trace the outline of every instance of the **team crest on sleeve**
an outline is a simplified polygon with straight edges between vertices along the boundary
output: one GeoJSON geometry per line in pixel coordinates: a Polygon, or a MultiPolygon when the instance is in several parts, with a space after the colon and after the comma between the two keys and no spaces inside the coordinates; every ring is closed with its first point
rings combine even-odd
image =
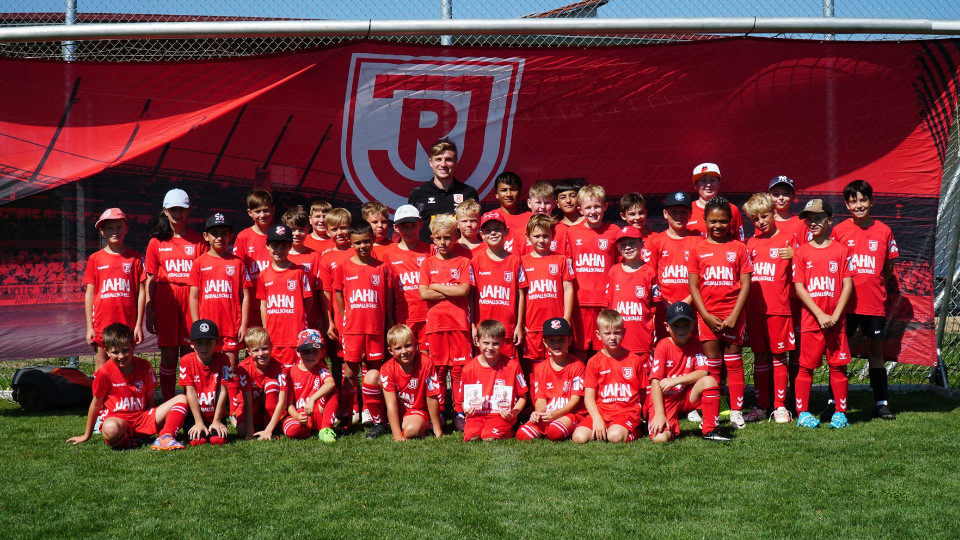
{"type": "Polygon", "coordinates": [[[633,378],[633,368],[631,367],[622,367],[622,375],[625,380],[629,380],[633,378]]]}
{"type": "MultiPolygon", "coordinates": [[[[394,209],[407,202],[411,183],[420,183],[431,176],[426,148],[434,141],[446,137],[455,143],[464,157],[457,169],[457,177],[477,190],[481,198],[492,189],[495,177],[502,171],[509,156],[513,126],[524,63],[523,58],[421,56],[356,53],[351,56],[345,88],[340,156],[344,175],[352,190],[362,202],[377,200],[394,209]]],[[[462,204],[464,196],[454,194],[454,204],[462,204]]]]}
{"type": "Polygon", "coordinates": [[[548,271],[550,275],[554,275],[554,276],[559,274],[559,265],[557,264],[548,264],[548,271]]]}
{"type": "Polygon", "coordinates": [[[132,263],[122,263],[122,269],[125,274],[130,274],[132,271],[132,263]]]}
{"type": "Polygon", "coordinates": [[[879,248],[879,241],[877,240],[868,240],[868,247],[869,251],[874,252],[876,252],[879,248]]]}
{"type": "Polygon", "coordinates": [[[830,273],[834,273],[838,272],[838,270],[839,266],[837,261],[829,261],[829,271],[830,273]]]}
{"type": "Polygon", "coordinates": [[[644,286],[636,286],[635,289],[635,293],[637,298],[641,299],[645,298],[645,296],[646,290],[644,286]]]}
{"type": "Polygon", "coordinates": [[[374,286],[379,286],[380,284],[380,276],[378,275],[371,275],[371,285],[374,286]]]}
{"type": "Polygon", "coordinates": [[[727,261],[732,263],[736,261],[736,252],[733,252],[730,251],[726,252],[726,259],[727,261]]]}
{"type": "Polygon", "coordinates": [[[608,245],[608,240],[602,238],[598,240],[598,245],[599,249],[603,250],[607,249],[608,245]]]}
{"type": "Polygon", "coordinates": [[[225,267],[225,272],[228,277],[233,277],[236,273],[236,267],[231,265],[225,267]]]}
{"type": "Polygon", "coordinates": [[[771,259],[775,259],[779,258],[779,248],[772,247],[769,251],[769,255],[771,259]]]}
{"type": "Polygon", "coordinates": [[[504,274],[504,282],[507,283],[512,283],[513,281],[513,272],[509,271],[505,271],[504,274]]]}
{"type": "Polygon", "coordinates": [[[195,246],[191,245],[185,245],[184,248],[184,253],[188,256],[193,256],[195,252],[195,246]]]}
{"type": "Polygon", "coordinates": [[[297,281],[295,280],[287,280],[287,289],[290,291],[295,291],[297,286],[297,281]]]}

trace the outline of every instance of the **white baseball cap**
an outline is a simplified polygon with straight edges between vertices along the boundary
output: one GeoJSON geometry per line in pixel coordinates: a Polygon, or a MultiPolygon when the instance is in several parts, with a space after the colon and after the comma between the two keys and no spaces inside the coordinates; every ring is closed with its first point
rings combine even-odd
{"type": "Polygon", "coordinates": [[[188,194],[183,189],[176,188],[168,191],[165,196],[163,202],[163,208],[165,209],[178,207],[183,208],[190,208],[190,202],[188,194]]]}
{"type": "Polygon", "coordinates": [[[692,175],[692,182],[696,183],[697,180],[705,176],[711,176],[719,178],[721,177],[720,170],[716,164],[707,162],[708,163],[701,163],[694,168],[692,175]]]}
{"type": "Polygon", "coordinates": [[[394,223],[399,224],[421,220],[420,214],[416,207],[412,205],[406,204],[397,208],[394,218],[394,223]]]}

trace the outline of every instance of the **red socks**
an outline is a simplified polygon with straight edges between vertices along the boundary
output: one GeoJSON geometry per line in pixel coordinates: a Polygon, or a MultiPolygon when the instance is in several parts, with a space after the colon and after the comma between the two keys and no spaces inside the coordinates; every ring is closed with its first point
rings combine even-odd
{"type": "Polygon", "coordinates": [[[572,433],[563,423],[556,419],[555,421],[551,422],[546,429],[546,437],[552,441],[562,441],[571,437],[572,433]]]}
{"type": "Polygon", "coordinates": [[[830,383],[834,398],[836,411],[845,413],[847,410],[848,386],[848,379],[845,372],[846,366],[829,366],[830,379],[830,383]]]}
{"type": "Polygon", "coordinates": [[[364,383],[361,387],[363,398],[364,408],[368,410],[375,424],[386,423],[385,412],[385,405],[382,392],[380,386],[364,383]]]}
{"type": "Polygon", "coordinates": [[[774,408],[785,407],[785,401],[789,378],[789,366],[786,352],[773,356],[773,387],[774,385],[773,404],[774,408]]]}
{"type": "Polygon", "coordinates": [[[766,361],[756,360],[754,366],[754,390],[756,402],[758,407],[765,410],[769,408],[771,399],[771,378],[772,365],[768,356],[766,361]]]}
{"type": "Polygon", "coordinates": [[[518,430],[516,434],[516,439],[520,441],[526,441],[533,440],[539,438],[540,434],[538,430],[529,424],[523,424],[518,430]]]}
{"type": "Polygon", "coordinates": [[[744,402],[745,384],[745,380],[742,356],[741,354],[724,355],[723,361],[727,369],[730,398],[730,406],[731,410],[742,410],[744,402]]]}
{"type": "Polygon", "coordinates": [[[703,413],[702,420],[702,433],[706,434],[716,429],[719,422],[720,394],[720,388],[717,386],[712,386],[704,389],[701,398],[701,408],[703,413]]]}
{"type": "Polygon", "coordinates": [[[182,427],[186,417],[187,411],[187,404],[175,404],[166,415],[162,429],[159,431],[159,435],[168,434],[175,436],[178,430],[182,427]]]}
{"type": "Polygon", "coordinates": [[[463,365],[450,366],[453,393],[454,409],[457,413],[463,413],[463,400],[462,377],[463,365]]]}
{"type": "Polygon", "coordinates": [[[169,366],[171,367],[160,365],[158,371],[158,378],[161,389],[162,397],[164,402],[172,399],[175,395],[177,380],[177,370],[176,366],[169,366]]]}
{"type": "Polygon", "coordinates": [[[803,412],[808,411],[809,407],[809,398],[811,390],[813,369],[810,368],[800,367],[795,381],[794,388],[796,403],[796,410],[798,415],[803,412]]]}

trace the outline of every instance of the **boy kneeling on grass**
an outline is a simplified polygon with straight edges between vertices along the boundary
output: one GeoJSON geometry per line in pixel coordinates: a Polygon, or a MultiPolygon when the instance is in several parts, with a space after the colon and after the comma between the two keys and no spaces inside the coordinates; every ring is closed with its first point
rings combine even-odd
{"type": "Polygon", "coordinates": [[[102,335],[108,361],[97,371],[93,384],[93,396],[89,410],[84,434],[67,440],[75,445],[90,440],[98,415],[104,414],[101,430],[105,443],[115,449],[125,449],[137,446],[139,439],[150,437],[159,431],[159,435],[150,447],[155,450],[174,450],[183,449],[184,445],[176,440],[175,435],[182,426],[187,412],[187,397],[179,395],[154,408],[154,391],[157,385],[157,377],[151,365],[147,360],[134,356],[135,342],[133,329],[122,323],[113,323],[105,328],[102,335]]]}
{"type": "Polygon", "coordinates": [[[413,331],[406,325],[401,324],[391,327],[386,336],[387,347],[392,356],[381,368],[379,373],[386,407],[386,414],[394,440],[399,442],[407,439],[424,437],[429,427],[436,437],[441,437],[443,425],[440,415],[440,406],[445,390],[439,383],[435,366],[427,356],[420,354],[413,331]]]}
{"type": "Polygon", "coordinates": [[[325,358],[325,346],[319,331],[314,329],[308,329],[299,332],[296,353],[300,361],[288,369],[286,376],[288,402],[287,407],[288,416],[283,421],[283,432],[287,437],[295,439],[305,439],[314,433],[318,433],[318,438],[325,443],[332,443],[336,441],[336,435],[333,429],[339,398],[334,380],[322,359],[325,358]]]}
{"type": "Polygon", "coordinates": [[[211,319],[200,319],[192,323],[190,331],[190,345],[194,351],[180,358],[179,385],[184,388],[193,421],[187,432],[191,447],[204,444],[222,445],[227,441],[228,429],[222,421],[228,409],[228,397],[227,384],[232,382],[234,377],[229,358],[224,353],[215,351],[220,339],[218,327],[211,319]]]}
{"type": "Polygon", "coordinates": [[[484,320],[477,327],[477,344],[481,353],[465,366],[462,373],[463,405],[466,418],[463,441],[508,439],[514,436],[513,428],[519,414],[526,404],[527,385],[522,373],[519,361],[515,358],[509,358],[501,354],[500,350],[506,337],[506,328],[500,321],[484,320]]]}
{"type": "Polygon", "coordinates": [[[706,358],[699,340],[692,335],[696,320],[692,307],[683,301],[668,305],[665,316],[670,336],[657,344],[650,366],[649,374],[651,406],[648,412],[649,417],[648,426],[650,440],[658,443],[670,441],[680,435],[679,416],[703,408],[702,434],[705,440],[727,443],[730,439],[719,434],[716,429],[719,417],[720,390],[716,379],[709,375],[706,358]]]}

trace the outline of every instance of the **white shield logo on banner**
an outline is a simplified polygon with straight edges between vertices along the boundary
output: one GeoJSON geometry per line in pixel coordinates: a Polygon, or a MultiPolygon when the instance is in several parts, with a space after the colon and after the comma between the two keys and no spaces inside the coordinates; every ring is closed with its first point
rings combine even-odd
{"type": "Polygon", "coordinates": [[[431,177],[427,151],[440,138],[447,137],[459,147],[457,178],[477,189],[481,198],[493,188],[492,180],[502,171],[510,150],[514,115],[524,62],[522,58],[406,56],[358,53],[352,56],[346,88],[341,146],[341,157],[344,174],[354,193],[363,201],[377,200],[394,209],[405,203],[411,189],[431,177]]]}

